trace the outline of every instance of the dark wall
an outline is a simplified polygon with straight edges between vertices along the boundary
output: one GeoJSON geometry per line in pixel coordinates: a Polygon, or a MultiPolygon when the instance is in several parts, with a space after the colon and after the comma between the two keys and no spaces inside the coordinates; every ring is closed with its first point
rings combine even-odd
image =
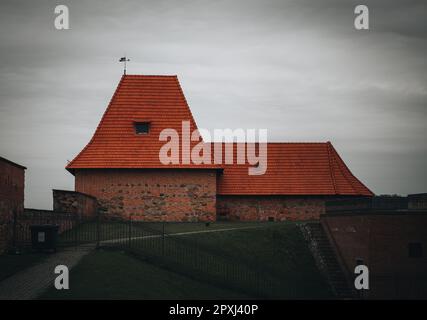
{"type": "Polygon", "coordinates": [[[11,225],[15,214],[19,216],[23,212],[24,206],[24,197],[25,175],[25,168],[14,164],[0,157],[0,253],[3,252],[11,238],[11,225]]]}
{"type": "Polygon", "coordinates": [[[373,298],[392,298],[427,297],[427,212],[405,212],[393,211],[380,213],[373,211],[368,213],[363,212],[348,214],[328,214],[321,217],[321,222],[328,234],[350,278],[354,277],[354,270],[357,260],[362,260],[364,264],[368,266],[370,273],[370,290],[365,292],[366,297],[373,298]],[[422,256],[418,257],[411,256],[411,249],[415,247],[422,248],[422,256]]]}

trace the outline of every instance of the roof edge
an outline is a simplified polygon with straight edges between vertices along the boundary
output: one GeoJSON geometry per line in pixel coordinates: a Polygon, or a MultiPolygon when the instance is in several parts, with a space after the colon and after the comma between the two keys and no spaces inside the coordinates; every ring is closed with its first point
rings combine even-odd
{"type": "Polygon", "coordinates": [[[24,166],[10,160],[0,156],[0,160],[1,160],[9,164],[22,169],[26,170],[27,168],[24,166]]]}

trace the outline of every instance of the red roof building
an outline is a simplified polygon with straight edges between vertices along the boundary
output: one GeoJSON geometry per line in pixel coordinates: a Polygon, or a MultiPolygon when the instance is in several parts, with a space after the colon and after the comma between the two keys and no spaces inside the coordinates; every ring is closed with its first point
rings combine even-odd
{"type": "MultiPolygon", "coordinates": [[[[246,220],[261,220],[308,219],[317,218],[324,212],[324,199],[361,196],[373,196],[372,192],[351,173],[330,142],[320,143],[267,143],[267,168],[263,175],[248,175],[250,164],[245,160],[244,164],[231,164],[208,162],[199,165],[190,160],[193,147],[206,145],[213,155],[214,145],[200,144],[201,140],[191,141],[186,146],[184,137],[195,130],[197,126],[176,76],[124,75],[121,80],[90,142],[65,168],[75,176],[75,190],[97,197],[107,213],[111,215],[126,216],[130,214],[145,220],[215,220],[219,216],[224,218],[246,220]],[[160,158],[160,151],[166,143],[179,149],[178,153],[167,153],[174,162],[165,164],[160,158]],[[172,129],[177,132],[180,140],[176,143],[170,138],[164,141],[159,138],[164,129],[172,129]],[[188,123],[188,130],[183,128],[183,122],[188,123]]],[[[237,155],[237,142],[231,147],[237,155]]],[[[222,143],[223,157],[226,143],[222,143]]]]}

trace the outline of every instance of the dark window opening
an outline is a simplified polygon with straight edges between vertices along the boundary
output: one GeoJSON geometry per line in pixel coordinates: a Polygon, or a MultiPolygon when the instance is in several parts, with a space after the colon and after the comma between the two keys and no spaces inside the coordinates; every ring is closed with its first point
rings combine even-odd
{"type": "Polygon", "coordinates": [[[134,127],[135,125],[135,130],[136,134],[148,134],[149,132],[150,127],[150,123],[148,122],[135,122],[134,127]]]}
{"type": "Polygon", "coordinates": [[[423,248],[421,243],[409,243],[408,246],[408,254],[410,258],[421,258],[423,255],[423,248]]]}
{"type": "Polygon", "coordinates": [[[268,221],[270,222],[274,222],[275,220],[275,218],[273,217],[268,217],[268,221]]]}

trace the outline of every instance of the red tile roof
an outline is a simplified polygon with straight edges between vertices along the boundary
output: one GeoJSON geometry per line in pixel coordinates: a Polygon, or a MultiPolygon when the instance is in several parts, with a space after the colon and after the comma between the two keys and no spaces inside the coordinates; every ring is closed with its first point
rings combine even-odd
{"type": "MultiPolygon", "coordinates": [[[[159,151],[165,142],[159,140],[159,133],[166,128],[173,128],[181,135],[182,121],[189,120],[191,133],[197,127],[176,76],[127,75],[122,78],[91,140],[87,145],[66,168],[73,173],[76,169],[99,168],[195,168],[199,169],[216,168],[224,168],[218,179],[218,194],[223,195],[239,194],[311,195],[373,195],[373,193],[356,178],[352,174],[330,143],[268,143],[268,166],[265,175],[252,176],[248,175],[248,164],[220,165],[163,165],[159,159],[159,151]],[[150,121],[150,134],[135,134],[134,121],[150,121]]],[[[198,143],[192,142],[191,147],[198,143]]]]}
{"type": "MultiPolygon", "coordinates": [[[[166,128],[175,129],[181,136],[182,120],[190,121],[190,132],[198,128],[195,122],[176,76],[127,75],[122,77],[120,82],[91,140],[85,147],[66,168],[71,172],[76,169],[87,168],[166,168],[159,160],[159,150],[167,142],[159,140],[160,132],[166,128]],[[135,134],[134,122],[145,121],[150,122],[150,134],[135,134]]],[[[167,168],[218,168],[218,166],[189,164],[187,165],[168,165],[167,168]]],[[[198,143],[192,142],[191,147],[198,143]]]]}
{"type": "MultiPolygon", "coordinates": [[[[217,194],[222,195],[336,195],[351,195],[370,196],[374,194],[352,174],[335,150],[330,142],[324,143],[267,143],[267,169],[264,175],[248,175],[249,164],[241,165],[223,165],[224,169],[223,174],[218,176],[217,194]]],[[[237,153],[237,144],[234,143],[234,158],[237,153]]],[[[223,158],[225,153],[223,148],[223,158]]]]}

